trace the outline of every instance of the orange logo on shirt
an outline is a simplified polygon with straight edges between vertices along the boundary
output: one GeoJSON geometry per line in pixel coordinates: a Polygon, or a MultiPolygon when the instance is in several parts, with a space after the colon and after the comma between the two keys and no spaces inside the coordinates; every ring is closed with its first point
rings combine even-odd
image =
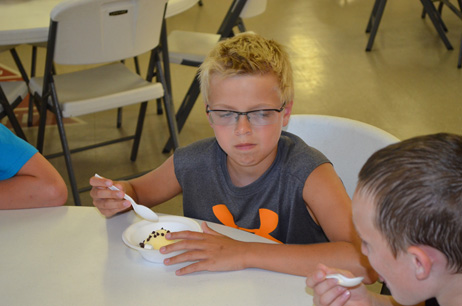
{"type": "Polygon", "coordinates": [[[234,218],[229,210],[225,204],[221,204],[213,206],[213,211],[218,220],[227,226],[242,230],[253,233],[260,236],[274,241],[279,243],[283,243],[273,237],[269,234],[274,231],[278,224],[278,215],[274,212],[268,209],[263,208],[259,209],[260,224],[260,228],[256,229],[249,229],[238,227],[235,223],[234,218]]]}

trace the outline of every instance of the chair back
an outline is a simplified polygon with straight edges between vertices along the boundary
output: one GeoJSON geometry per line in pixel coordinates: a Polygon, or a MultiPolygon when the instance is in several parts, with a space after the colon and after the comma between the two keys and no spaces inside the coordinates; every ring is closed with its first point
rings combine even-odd
{"type": "Polygon", "coordinates": [[[342,180],[349,196],[352,197],[356,186],[359,172],[361,168],[370,156],[376,151],[390,144],[398,142],[399,139],[385,131],[368,124],[354,120],[338,117],[322,115],[292,115],[288,125],[286,131],[294,134],[303,139],[306,143],[322,152],[332,163],[337,173],[342,180]]]}
{"type": "MultiPolygon", "coordinates": [[[[51,12],[51,24],[57,23],[54,54],[54,61],[59,64],[68,64],[72,65],[105,63],[133,57],[153,49],[159,44],[160,36],[167,0],[68,0],[58,4],[51,12]]],[[[51,31],[49,41],[53,39],[51,31]]]]}
{"type": "Polygon", "coordinates": [[[247,1],[241,12],[240,17],[243,18],[250,18],[261,14],[266,10],[267,0],[247,0],[247,1]]]}

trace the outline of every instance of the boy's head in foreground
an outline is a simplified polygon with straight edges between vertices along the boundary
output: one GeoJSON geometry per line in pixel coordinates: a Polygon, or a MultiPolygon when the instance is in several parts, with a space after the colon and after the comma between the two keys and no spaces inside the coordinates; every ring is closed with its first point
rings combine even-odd
{"type": "Polygon", "coordinates": [[[293,84],[292,71],[288,56],[279,43],[266,39],[256,34],[247,32],[222,41],[213,49],[200,67],[200,73],[201,91],[206,105],[207,115],[220,147],[228,154],[228,162],[235,162],[241,165],[253,165],[262,164],[269,167],[276,155],[277,145],[283,126],[287,125],[291,111],[293,100],[293,84]]]}
{"type": "Polygon", "coordinates": [[[360,171],[358,185],[353,200],[353,217],[355,225],[363,241],[362,248],[363,253],[368,256],[371,264],[387,284],[394,298],[402,304],[413,304],[436,296],[440,304],[451,304],[450,299],[462,292],[462,137],[448,134],[437,134],[413,138],[387,147],[373,154],[360,171]]]}

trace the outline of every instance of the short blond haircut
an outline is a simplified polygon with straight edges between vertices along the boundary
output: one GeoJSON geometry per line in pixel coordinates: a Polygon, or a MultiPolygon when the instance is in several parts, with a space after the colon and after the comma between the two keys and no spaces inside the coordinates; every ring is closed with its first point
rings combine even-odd
{"type": "Polygon", "coordinates": [[[288,54],[280,44],[273,40],[269,40],[259,35],[252,32],[245,32],[220,42],[210,52],[200,68],[199,78],[204,101],[207,105],[209,100],[210,79],[214,75],[218,75],[225,78],[238,75],[273,74],[276,76],[279,84],[279,94],[281,99],[281,103],[293,101],[294,89],[292,70],[288,54]]]}

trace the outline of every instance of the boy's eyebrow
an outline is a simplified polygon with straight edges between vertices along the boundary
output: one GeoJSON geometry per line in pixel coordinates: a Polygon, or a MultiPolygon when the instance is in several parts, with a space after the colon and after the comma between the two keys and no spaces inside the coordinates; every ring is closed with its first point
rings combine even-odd
{"type": "MultiPolygon", "coordinates": [[[[244,111],[242,110],[238,110],[232,105],[218,103],[214,103],[213,107],[210,103],[208,105],[210,109],[223,110],[244,111]]],[[[267,103],[260,103],[262,104],[258,104],[252,107],[245,111],[248,111],[262,109],[278,109],[282,106],[276,106],[270,105],[267,103]]]]}

